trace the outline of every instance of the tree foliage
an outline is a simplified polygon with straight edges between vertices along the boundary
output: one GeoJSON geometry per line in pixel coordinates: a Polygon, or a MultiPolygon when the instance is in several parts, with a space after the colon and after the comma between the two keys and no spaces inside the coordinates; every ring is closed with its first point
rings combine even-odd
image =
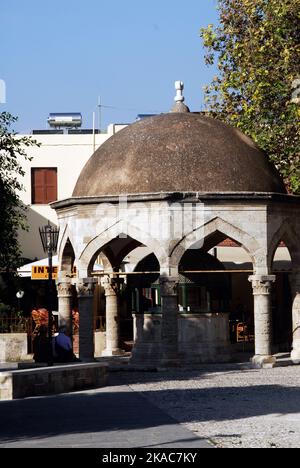
{"type": "Polygon", "coordinates": [[[21,255],[18,239],[18,232],[19,228],[26,229],[26,220],[25,207],[22,205],[19,193],[23,190],[22,179],[24,172],[22,168],[22,160],[29,159],[26,153],[26,149],[31,146],[37,143],[29,137],[18,137],[15,132],[10,129],[12,125],[18,119],[3,111],[0,115],[0,271],[13,271],[20,265],[21,255]]]}
{"type": "Polygon", "coordinates": [[[219,0],[220,25],[210,25],[200,31],[206,50],[206,63],[211,66],[217,61],[219,72],[210,85],[205,88],[206,99],[208,111],[211,115],[239,128],[253,139],[262,150],[266,151],[281,173],[290,191],[300,194],[300,155],[299,126],[300,108],[296,93],[300,94],[300,64],[299,60],[300,48],[300,0],[219,0]],[[299,91],[292,89],[298,86],[299,91]]]}

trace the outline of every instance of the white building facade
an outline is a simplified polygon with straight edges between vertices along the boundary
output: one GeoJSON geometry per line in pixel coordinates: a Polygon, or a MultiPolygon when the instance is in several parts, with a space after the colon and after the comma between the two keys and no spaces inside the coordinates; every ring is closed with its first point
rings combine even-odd
{"type": "Polygon", "coordinates": [[[57,217],[55,211],[51,209],[49,203],[60,199],[64,199],[71,196],[78,178],[84,166],[92,155],[103,143],[127,125],[111,124],[106,133],[96,134],[50,134],[35,134],[30,136],[41,145],[29,148],[27,154],[30,159],[21,162],[26,176],[21,180],[25,190],[20,193],[20,197],[27,209],[27,216],[29,231],[20,231],[19,237],[22,251],[22,255],[25,259],[32,260],[43,258],[44,254],[39,235],[39,228],[49,222],[57,225],[57,217]]]}

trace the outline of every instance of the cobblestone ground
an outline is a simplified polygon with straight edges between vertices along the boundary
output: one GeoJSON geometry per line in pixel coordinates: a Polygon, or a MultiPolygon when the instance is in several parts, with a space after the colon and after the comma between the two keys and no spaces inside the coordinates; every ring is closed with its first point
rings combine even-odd
{"type": "Polygon", "coordinates": [[[278,368],[266,370],[233,370],[228,366],[217,367],[213,366],[208,366],[197,371],[180,371],[149,373],[124,373],[121,379],[135,391],[140,392],[153,403],[199,436],[208,439],[216,446],[222,448],[278,448],[300,448],[300,366],[278,368]]]}

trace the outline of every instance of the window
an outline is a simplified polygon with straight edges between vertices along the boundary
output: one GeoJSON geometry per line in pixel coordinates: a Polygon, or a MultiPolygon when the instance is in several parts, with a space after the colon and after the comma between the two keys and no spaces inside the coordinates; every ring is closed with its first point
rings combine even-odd
{"type": "Polygon", "coordinates": [[[32,204],[48,204],[52,202],[57,200],[57,168],[32,168],[31,172],[32,192],[32,204]]]}

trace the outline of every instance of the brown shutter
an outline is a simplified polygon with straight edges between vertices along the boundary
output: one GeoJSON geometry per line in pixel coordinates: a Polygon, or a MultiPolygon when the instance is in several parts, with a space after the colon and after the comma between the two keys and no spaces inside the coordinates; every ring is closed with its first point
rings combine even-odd
{"type": "Polygon", "coordinates": [[[44,169],[32,169],[32,203],[35,204],[43,204],[45,196],[44,191],[44,169]]]}
{"type": "Polygon", "coordinates": [[[57,170],[55,169],[46,169],[45,172],[45,182],[46,192],[45,196],[47,201],[48,204],[57,200],[57,170]]]}
{"type": "Polygon", "coordinates": [[[32,168],[32,204],[47,204],[57,200],[57,168],[32,168]]]}

